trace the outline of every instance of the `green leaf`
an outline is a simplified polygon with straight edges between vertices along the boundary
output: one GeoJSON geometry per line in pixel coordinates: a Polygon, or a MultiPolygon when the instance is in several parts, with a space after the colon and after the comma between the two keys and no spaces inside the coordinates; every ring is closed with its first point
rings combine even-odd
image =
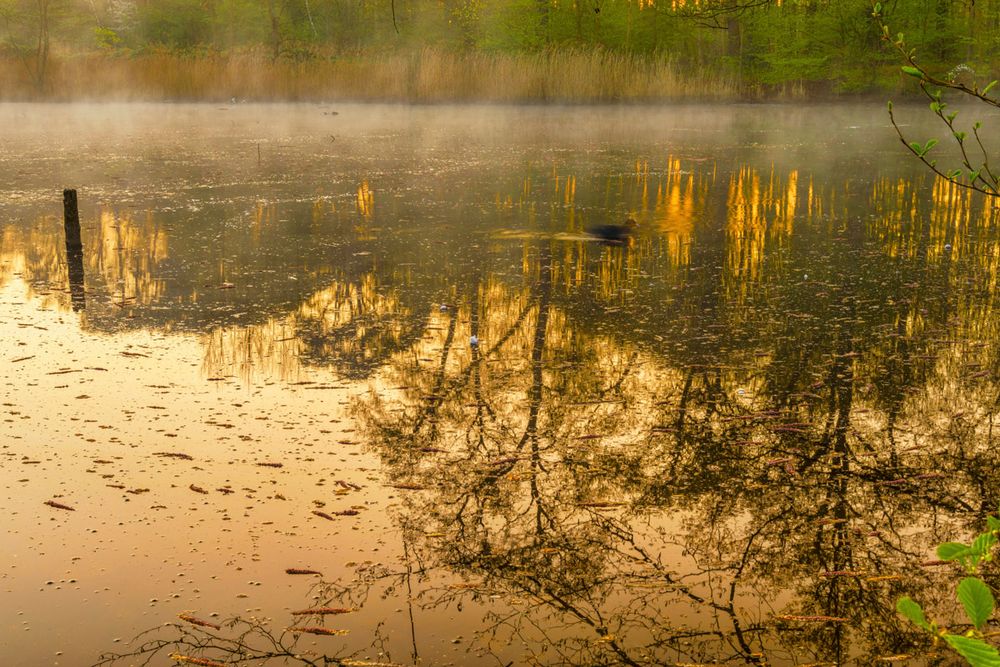
{"type": "Polygon", "coordinates": [[[909,146],[913,152],[917,154],[918,156],[922,155],[921,150],[922,152],[922,145],[917,142],[909,142],[909,146]]]}
{"type": "Polygon", "coordinates": [[[959,131],[954,133],[955,139],[960,143],[964,142],[967,133],[959,131]]]}
{"type": "Polygon", "coordinates": [[[1000,655],[994,647],[981,640],[976,638],[950,634],[946,634],[942,637],[952,648],[966,659],[972,667],[1000,667],[1000,655]]]}
{"type": "Polygon", "coordinates": [[[936,139],[929,139],[923,147],[923,152],[926,153],[930,151],[939,141],[936,139]]]}
{"type": "Polygon", "coordinates": [[[983,533],[976,537],[971,546],[971,550],[974,556],[978,559],[980,559],[988,554],[997,543],[997,538],[991,533],[983,533]]]}
{"type": "Polygon", "coordinates": [[[899,613],[918,626],[927,631],[933,631],[929,622],[928,622],[920,605],[908,596],[903,596],[897,600],[896,609],[899,613]]]}
{"type": "Polygon", "coordinates": [[[900,69],[906,74],[913,77],[920,79],[924,78],[923,72],[919,69],[915,67],[909,66],[904,66],[900,69]]]}
{"type": "Polygon", "coordinates": [[[993,87],[997,85],[998,81],[994,80],[991,82],[983,89],[981,94],[985,96],[993,87]]]}
{"type": "Polygon", "coordinates": [[[948,174],[948,178],[952,180],[956,180],[960,177],[962,173],[962,169],[955,169],[948,174]]]}
{"type": "Polygon", "coordinates": [[[961,543],[953,542],[941,543],[937,548],[937,555],[940,560],[951,561],[955,560],[959,557],[967,554],[969,550],[968,546],[961,543]]]}
{"type": "Polygon", "coordinates": [[[881,3],[880,2],[876,2],[874,6],[874,11],[876,14],[881,13],[882,7],[881,3]]]}
{"type": "Polygon", "coordinates": [[[953,112],[946,117],[949,124],[952,123],[957,116],[959,112],[953,112]]]}
{"type": "Polygon", "coordinates": [[[934,101],[930,103],[930,109],[935,113],[939,113],[941,110],[942,106],[939,102],[935,101],[934,101]]]}
{"type": "Polygon", "coordinates": [[[991,515],[987,517],[987,523],[988,527],[991,531],[995,531],[1000,530],[1000,518],[991,515]]]}
{"type": "Polygon", "coordinates": [[[957,597],[965,609],[967,616],[977,629],[981,629],[993,613],[995,603],[993,595],[986,584],[980,579],[976,577],[966,577],[959,584],[957,588],[957,597]]]}

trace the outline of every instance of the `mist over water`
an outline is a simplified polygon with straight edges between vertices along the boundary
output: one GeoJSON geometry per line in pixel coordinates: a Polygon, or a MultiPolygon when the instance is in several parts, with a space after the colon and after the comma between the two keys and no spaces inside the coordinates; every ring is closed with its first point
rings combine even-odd
{"type": "Polygon", "coordinates": [[[4,648],[17,664],[88,664],[144,649],[132,636],[173,641],[162,652],[220,660],[280,646],[275,665],[296,655],[396,664],[869,664],[904,653],[917,664],[934,651],[892,611],[903,593],[950,619],[954,571],[927,565],[938,542],[967,539],[998,504],[995,416],[1000,398],[1000,321],[997,311],[1000,234],[992,205],[934,179],[904,153],[881,105],[604,107],[233,105],[0,105],[0,478],[11,567],[2,575],[4,648]],[[79,189],[84,251],[82,284],[70,284],[62,227],[61,190],[79,189]],[[587,230],[636,221],[626,242],[602,243],[587,230]],[[331,637],[301,628],[349,631],[331,637]]]}

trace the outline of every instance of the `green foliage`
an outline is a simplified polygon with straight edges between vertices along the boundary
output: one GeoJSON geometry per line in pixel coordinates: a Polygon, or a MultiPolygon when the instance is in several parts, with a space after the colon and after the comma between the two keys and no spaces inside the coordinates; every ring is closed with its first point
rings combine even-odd
{"type": "Polygon", "coordinates": [[[100,49],[110,51],[118,49],[122,43],[121,37],[113,30],[102,26],[94,27],[94,37],[97,45],[100,49]]]}
{"type": "Polygon", "coordinates": [[[139,23],[138,29],[142,41],[152,45],[164,45],[185,51],[210,41],[211,31],[210,15],[201,10],[203,3],[199,0],[158,0],[157,2],[145,3],[140,6],[138,17],[139,23]]]}
{"type": "MultiPolygon", "coordinates": [[[[992,81],[981,90],[976,83],[977,75],[974,69],[964,63],[958,64],[942,75],[933,74],[927,65],[917,60],[917,49],[912,48],[902,32],[894,39],[884,16],[882,3],[875,2],[873,6],[872,16],[883,41],[890,44],[905,64],[900,68],[903,73],[918,80],[919,90],[930,102],[930,110],[946,127],[958,150],[961,168],[940,168],[936,161],[926,158],[936,140],[923,143],[908,141],[890,106],[889,111],[890,120],[900,140],[914,155],[939,176],[958,186],[976,191],[989,196],[1000,196],[1000,173],[991,168],[989,152],[980,134],[981,123],[977,122],[972,126],[972,141],[967,132],[956,128],[957,112],[945,113],[944,92],[952,93],[980,102],[994,109],[1000,109],[1000,101],[987,96],[997,81],[992,81]]],[[[980,559],[990,559],[990,551],[996,542],[996,537],[985,533],[965,551],[953,545],[948,548],[954,551],[954,559],[960,560],[967,570],[976,567],[980,559]]],[[[954,42],[961,41],[955,36],[948,37],[953,41],[941,46],[942,32],[951,20],[939,10],[935,16],[935,22],[939,29],[933,35],[939,54],[951,52],[954,42]]]]}
{"type": "Polygon", "coordinates": [[[919,627],[930,632],[933,631],[932,627],[926,619],[924,612],[920,605],[907,596],[903,596],[897,602],[896,607],[897,611],[919,627]]]}
{"type": "Polygon", "coordinates": [[[974,667],[1000,667],[1000,655],[995,648],[978,638],[950,634],[946,634],[942,637],[946,643],[963,657],[974,667]]]}
{"type": "Polygon", "coordinates": [[[965,609],[966,614],[977,630],[981,630],[993,612],[995,603],[992,593],[983,581],[975,577],[966,577],[959,584],[956,591],[957,597],[965,609]]]}
{"type": "Polygon", "coordinates": [[[919,157],[925,156],[938,142],[937,140],[932,138],[922,145],[916,142],[909,143],[909,146],[914,153],[919,157]]]}
{"type": "Polygon", "coordinates": [[[209,26],[211,38],[218,46],[225,48],[254,46],[268,42],[270,27],[267,7],[264,2],[249,3],[244,0],[217,0],[209,26]]]}
{"type": "Polygon", "coordinates": [[[990,588],[978,575],[980,565],[992,561],[992,553],[997,544],[997,532],[1000,528],[1000,517],[990,515],[987,520],[987,530],[979,535],[968,545],[957,542],[942,543],[936,548],[939,559],[961,564],[968,575],[961,580],[956,589],[956,596],[973,628],[965,634],[955,634],[927,619],[924,611],[918,603],[906,596],[897,600],[896,608],[899,613],[924,631],[943,641],[966,660],[973,667],[1000,667],[1000,654],[995,647],[985,641],[983,631],[995,610],[995,598],[990,588]]]}
{"type": "MultiPolygon", "coordinates": [[[[720,74],[739,82],[742,90],[764,95],[772,91],[859,92],[900,87],[907,80],[929,81],[928,74],[948,64],[949,76],[992,80],[1000,75],[1000,0],[977,0],[975,15],[952,7],[958,0],[875,4],[875,14],[906,34],[906,49],[921,52],[921,64],[904,63],[903,76],[889,54],[876,49],[880,39],[889,39],[872,19],[869,0],[808,1],[742,0],[700,3],[663,0],[602,0],[598,2],[557,2],[553,0],[161,0],[137,2],[62,0],[0,0],[0,40],[9,55],[21,58],[39,50],[31,37],[39,34],[40,6],[60,7],[59,14],[48,13],[55,55],[92,50],[192,54],[262,49],[276,57],[298,60],[318,57],[371,58],[426,49],[523,55],[565,50],[627,56],[642,64],[670,59],[693,78],[720,74]],[[956,67],[950,59],[965,61],[956,67]]],[[[985,84],[983,96],[996,84],[985,84]]]]}

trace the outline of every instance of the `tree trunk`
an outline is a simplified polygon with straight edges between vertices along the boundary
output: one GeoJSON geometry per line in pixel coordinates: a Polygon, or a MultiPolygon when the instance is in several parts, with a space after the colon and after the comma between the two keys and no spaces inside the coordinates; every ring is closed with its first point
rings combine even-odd
{"type": "Polygon", "coordinates": [[[539,35],[544,46],[548,46],[550,41],[549,28],[549,0],[536,0],[538,16],[539,35]]]}
{"type": "Polygon", "coordinates": [[[976,4],[975,0],[970,0],[969,4],[968,25],[968,42],[966,54],[966,60],[971,61],[975,60],[976,30],[976,4]]]}
{"type": "Polygon", "coordinates": [[[280,26],[277,11],[275,5],[275,0],[267,0],[267,5],[271,28],[272,58],[276,61],[280,55],[282,43],[280,31],[280,26]]]}
{"type": "Polygon", "coordinates": [[[743,79],[743,59],[742,28],[738,17],[731,15],[726,19],[726,56],[733,62],[737,77],[738,84],[742,87],[743,79]]]}
{"type": "Polygon", "coordinates": [[[584,43],[582,26],[583,14],[583,9],[581,5],[581,0],[574,0],[575,23],[577,42],[581,44],[584,43]]]}
{"type": "Polygon", "coordinates": [[[49,13],[51,0],[38,0],[38,30],[35,69],[35,83],[39,92],[45,90],[50,47],[49,26],[49,13]]]}

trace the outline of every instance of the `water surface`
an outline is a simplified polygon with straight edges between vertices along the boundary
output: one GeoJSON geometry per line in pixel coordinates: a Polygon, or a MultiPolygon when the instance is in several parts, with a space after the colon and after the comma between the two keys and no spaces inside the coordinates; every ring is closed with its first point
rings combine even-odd
{"type": "Polygon", "coordinates": [[[959,573],[932,563],[938,541],[968,539],[1000,501],[996,459],[1000,326],[997,311],[1000,234],[993,206],[934,179],[906,156],[880,107],[542,108],[234,105],[0,106],[0,455],[0,494],[7,519],[0,638],[12,665],[140,664],[173,654],[221,660],[273,656],[274,664],[322,664],[321,655],[350,664],[873,664],[887,657],[925,662],[935,649],[895,615],[895,598],[909,593],[945,622],[958,617],[949,592],[959,573]],[[83,281],[67,270],[61,215],[62,188],[78,187],[83,225],[83,281]],[[607,245],[586,237],[588,226],[630,218],[639,223],[630,244],[607,245]],[[344,613],[294,614],[323,607],[344,613]]]}

